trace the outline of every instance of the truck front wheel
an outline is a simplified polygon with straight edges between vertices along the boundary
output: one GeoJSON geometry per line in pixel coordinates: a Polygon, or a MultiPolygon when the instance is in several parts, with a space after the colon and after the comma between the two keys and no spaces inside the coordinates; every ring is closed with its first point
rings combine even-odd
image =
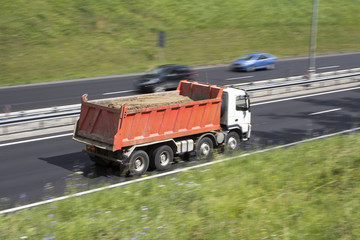
{"type": "Polygon", "coordinates": [[[137,150],[139,151],[135,151],[130,155],[129,162],[129,175],[132,176],[139,176],[144,174],[147,170],[149,166],[149,158],[148,154],[145,151],[141,150],[137,150]]]}
{"type": "Polygon", "coordinates": [[[203,137],[196,145],[196,155],[197,159],[200,159],[209,160],[212,156],[213,143],[210,138],[206,137],[203,137]]]}
{"type": "Polygon", "coordinates": [[[238,133],[236,132],[230,132],[227,137],[226,142],[226,148],[229,150],[234,150],[238,148],[239,148],[240,144],[240,138],[238,133]]]}
{"type": "Polygon", "coordinates": [[[152,154],[152,160],[150,164],[152,168],[154,168],[161,171],[169,169],[173,161],[173,151],[171,147],[167,145],[163,145],[155,149],[152,154]]]}

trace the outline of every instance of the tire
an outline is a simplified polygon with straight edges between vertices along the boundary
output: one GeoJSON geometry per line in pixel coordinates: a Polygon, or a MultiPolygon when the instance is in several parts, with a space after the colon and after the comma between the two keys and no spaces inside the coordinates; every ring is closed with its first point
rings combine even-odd
{"type": "Polygon", "coordinates": [[[275,64],[271,64],[267,65],[267,68],[265,69],[271,70],[275,69],[275,64]]]}
{"type": "Polygon", "coordinates": [[[129,171],[128,175],[131,176],[140,176],[144,174],[148,169],[149,165],[149,157],[147,153],[145,151],[141,150],[137,150],[132,153],[129,158],[129,171]]]}
{"type": "Polygon", "coordinates": [[[99,157],[91,156],[90,158],[95,164],[106,167],[110,166],[113,163],[109,160],[107,160],[99,157]]]}
{"type": "Polygon", "coordinates": [[[236,132],[230,132],[227,136],[226,140],[225,151],[227,153],[231,152],[239,148],[241,142],[239,134],[236,132]]]}
{"type": "Polygon", "coordinates": [[[208,160],[212,158],[212,155],[213,143],[209,137],[205,137],[201,139],[200,140],[196,145],[196,158],[200,160],[208,160]]]}
{"type": "Polygon", "coordinates": [[[247,72],[251,72],[255,70],[256,69],[252,66],[248,67],[244,70],[247,72]]]}
{"type": "Polygon", "coordinates": [[[159,92],[163,92],[167,89],[163,88],[165,87],[160,85],[159,86],[155,86],[153,89],[153,92],[156,92],[154,93],[159,92]]]}
{"type": "Polygon", "coordinates": [[[163,145],[158,147],[152,152],[152,161],[150,162],[150,166],[152,169],[156,169],[160,171],[166,170],[169,169],[172,164],[174,156],[174,155],[173,151],[171,147],[167,145],[163,145]]]}

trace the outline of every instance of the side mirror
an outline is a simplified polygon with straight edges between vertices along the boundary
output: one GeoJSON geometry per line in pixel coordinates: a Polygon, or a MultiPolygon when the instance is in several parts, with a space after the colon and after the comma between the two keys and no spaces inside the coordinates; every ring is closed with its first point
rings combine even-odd
{"type": "Polygon", "coordinates": [[[245,98],[247,109],[248,110],[250,111],[250,96],[247,94],[246,93],[245,98]]]}

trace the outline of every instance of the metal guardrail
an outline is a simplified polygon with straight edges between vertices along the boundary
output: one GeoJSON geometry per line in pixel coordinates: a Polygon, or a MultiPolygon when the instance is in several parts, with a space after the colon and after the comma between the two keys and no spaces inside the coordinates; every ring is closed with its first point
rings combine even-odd
{"type": "MultiPolygon", "coordinates": [[[[292,86],[311,85],[309,84],[316,83],[331,80],[354,77],[355,76],[360,76],[360,68],[355,68],[353,69],[336,71],[317,74],[315,75],[315,79],[307,79],[303,76],[297,76],[253,82],[237,84],[227,85],[225,86],[240,88],[244,89],[248,91],[258,91],[270,89],[277,88],[292,86]]],[[[0,114],[0,126],[10,126],[25,123],[47,120],[76,116],[80,113],[80,104],[75,104],[63,106],[38,109],[0,114]]]]}
{"type": "Polygon", "coordinates": [[[15,125],[21,123],[35,121],[41,121],[45,119],[55,119],[70,116],[78,115],[80,112],[80,104],[69,105],[56,107],[43,108],[39,109],[30,110],[14,112],[0,114],[0,126],[6,126],[15,125]]]}

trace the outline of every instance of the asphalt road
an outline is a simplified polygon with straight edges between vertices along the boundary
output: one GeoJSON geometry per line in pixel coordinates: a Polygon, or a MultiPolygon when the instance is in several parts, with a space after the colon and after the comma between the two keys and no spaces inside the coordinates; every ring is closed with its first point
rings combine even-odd
{"type": "MultiPolygon", "coordinates": [[[[6,87],[0,88],[0,112],[4,112],[5,108],[14,111],[27,110],[31,109],[80,103],[81,96],[85,93],[89,94],[89,99],[96,99],[100,98],[122,96],[136,94],[132,82],[137,76],[137,74],[129,75],[102,77],[90,79],[61,81],[57,82],[27,85],[12,87],[6,87]]],[[[297,58],[299,59],[280,60],[275,70],[267,71],[258,71],[246,73],[244,72],[230,72],[228,66],[195,68],[199,75],[196,80],[219,85],[223,85],[232,84],[293,76],[304,75],[308,68],[308,58],[297,58]]],[[[317,72],[323,72],[354,68],[360,67],[360,53],[351,54],[317,57],[316,62],[317,72]]]]}
{"type": "MultiPolygon", "coordinates": [[[[29,142],[24,142],[6,146],[0,145],[0,160],[1,164],[0,173],[0,208],[5,209],[16,205],[34,202],[63,194],[65,189],[73,188],[79,191],[88,189],[90,185],[114,183],[125,180],[118,176],[118,168],[104,168],[95,166],[82,151],[83,145],[72,140],[70,134],[66,136],[49,139],[40,139],[29,142]],[[80,175],[73,172],[84,172],[80,175]]],[[[289,99],[279,102],[269,102],[257,103],[252,106],[252,119],[253,126],[252,139],[245,145],[251,148],[289,143],[320,135],[337,132],[355,127],[360,125],[360,88],[355,89],[289,100],[289,99]]]]}

